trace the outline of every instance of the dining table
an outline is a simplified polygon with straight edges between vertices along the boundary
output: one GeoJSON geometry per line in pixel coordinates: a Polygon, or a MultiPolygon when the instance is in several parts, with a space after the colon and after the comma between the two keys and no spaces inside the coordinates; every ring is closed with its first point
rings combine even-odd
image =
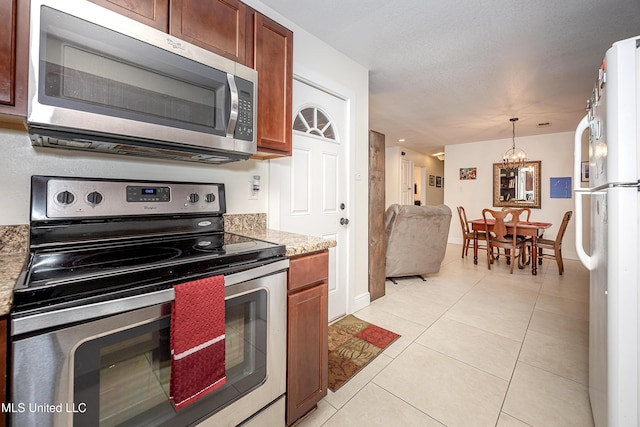
{"type": "MultiPolygon", "coordinates": [[[[532,253],[532,259],[531,263],[532,267],[532,275],[537,275],[537,240],[542,234],[544,230],[552,226],[552,223],[544,222],[520,221],[517,224],[517,234],[521,236],[531,237],[532,253]]],[[[469,221],[474,235],[474,264],[478,264],[478,231],[486,231],[485,224],[485,220],[481,218],[469,221]]],[[[495,223],[495,219],[487,219],[487,227],[489,232],[491,232],[495,223]]],[[[506,221],[505,225],[508,229],[513,228],[515,224],[511,221],[506,221]]]]}

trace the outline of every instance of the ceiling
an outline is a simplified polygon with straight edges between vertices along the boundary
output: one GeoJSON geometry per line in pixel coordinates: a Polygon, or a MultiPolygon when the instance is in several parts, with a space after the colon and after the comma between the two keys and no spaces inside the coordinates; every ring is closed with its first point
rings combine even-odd
{"type": "Polygon", "coordinates": [[[560,1],[464,0],[263,0],[265,4],[368,69],[370,80],[370,128],[386,135],[387,145],[400,145],[427,154],[442,150],[444,145],[508,138],[512,135],[511,117],[518,117],[515,137],[573,131],[584,114],[584,108],[604,54],[613,42],[640,34],[640,0],[564,0],[560,1]],[[546,127],[538,127],[538,123],[551,123],[546,127]]]}

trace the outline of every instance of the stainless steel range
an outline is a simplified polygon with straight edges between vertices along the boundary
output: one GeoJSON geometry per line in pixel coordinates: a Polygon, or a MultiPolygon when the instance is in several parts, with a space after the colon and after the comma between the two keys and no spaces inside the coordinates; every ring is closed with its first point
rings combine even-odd
{"type": "Polygon", "coordinates": [[[285,387],[286,335],[286,272],[288,265],[283,246],[224,232],[225,192],[224,184],[134,181],[33,176],[32,181],[30,252],[28,267],[16,289],[10,320],[11,334],[10,419],[13,426],[187,426],[205,421],[206,425],[238,425],[273,404],[282,405],[285,387]],[[169,331],[174,284],[223,274],[225,278],[226,335],[226,385],[187,407],[176,411],[168,399],[170,371],[169,331]]]}

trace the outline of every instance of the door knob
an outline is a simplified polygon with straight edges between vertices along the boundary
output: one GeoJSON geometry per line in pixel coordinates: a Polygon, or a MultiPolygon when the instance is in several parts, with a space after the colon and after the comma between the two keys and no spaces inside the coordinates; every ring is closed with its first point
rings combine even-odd
{"type": "Polygon", "coordinates": [[[349,222],[349,220],[345,218],[341,218],[340,220],[340,224],[343,225],[347,225],[349,222]]]}

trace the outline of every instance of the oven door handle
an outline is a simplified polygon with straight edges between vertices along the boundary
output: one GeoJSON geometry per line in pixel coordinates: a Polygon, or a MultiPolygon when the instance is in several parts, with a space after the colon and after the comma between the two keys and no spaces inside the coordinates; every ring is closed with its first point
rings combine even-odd
{"type": "MultiPolygon", "coordinates": [[[[58,327],[65,324],[80,322],[155,305],[171,302],[176,298],[174,288],[164,290],[107,301],[67,308],[55,311],[35,314],[11,319],[11,336],[32,332],[47,328],[58,327]]],[[[285,259],[225,276],[225,287],[234,285],[289,269],[289,260],[285,259]]]]}

